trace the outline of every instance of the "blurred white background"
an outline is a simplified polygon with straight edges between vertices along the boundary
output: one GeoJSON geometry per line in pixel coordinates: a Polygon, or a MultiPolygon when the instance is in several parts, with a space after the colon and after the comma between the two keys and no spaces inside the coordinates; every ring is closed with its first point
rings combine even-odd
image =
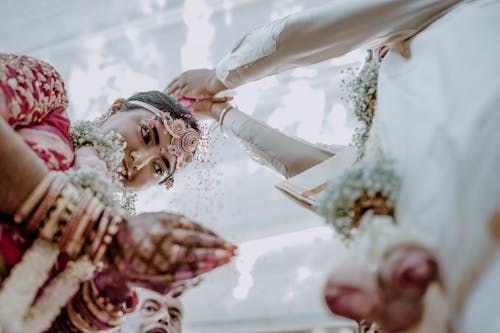
{"type": "MultiPolygon", "coordinates": [[[[237,144],[222,137],[218,130],[210,134],[212,149],[203,156],[205,161],[192,166],[177,178],[174,190],[168,192],[159,188],[140,193],[139,211],[156,210],[178,211],[195,218],[239,245],[239,254],[233,263],[207,275],[200,287],[187,291],[182,297],[186,311],[184,325],[186,333],[261,332],[352,332],[352,323],[330,316],[322,302],[322,288],[327,274],[333,266],[346,258],[346,250],[319,217],[292,202],[272,187],[282,179],[274,173],[252,162],[237,144]]],[[[246,31],[273,20],[328,0],[77,0],[2,0],[0,15],[0,51],[26,54],[43,59],[55,66],[64,78],[70,97],[70,115],[72,119],[91,119],[105,111],[115,98],[128,96],[135,92],[164,88],[169,81],[183,70],[202,67],[213,68],[217,62],[246,31]]],[[[355,124],[339,99],[340,68],[361,57],[358,53],[351,56],[295,70],[240,87],[235,102],[243,111],[284,131],[312,142],[348,144],[355,124]]]]}

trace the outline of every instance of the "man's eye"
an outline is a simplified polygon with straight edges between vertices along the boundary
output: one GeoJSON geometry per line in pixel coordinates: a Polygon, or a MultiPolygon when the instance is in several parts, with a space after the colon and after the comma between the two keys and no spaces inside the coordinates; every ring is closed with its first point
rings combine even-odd
{"type": "Polygon", "coordinates": [[[157,307],[153,305],[145,305],[147,306],[143,306],[141,311],[145,314],[147,315],[151,315],[157,312],[157,307]]]}
{"type": "Polygon", "coordinates": [[[170,313],[170,316],[172,320],[177,322],[179,321],[179,317],[176,313],[172,313],[171,315],[170,313]]]}
{"type": "Polygon", "coordinates": [[[157,163],[154,163],[154,170],[155,174],[159,176],[163,175],[164,171],[161,165],[162,164],[157,163]]]}
{"type": "Polygon", "coordinates": [[[151,134],[149,128],[143,125],[141,125],[141,134],[145,143],[148,144],[151,140],[151,134]]]}

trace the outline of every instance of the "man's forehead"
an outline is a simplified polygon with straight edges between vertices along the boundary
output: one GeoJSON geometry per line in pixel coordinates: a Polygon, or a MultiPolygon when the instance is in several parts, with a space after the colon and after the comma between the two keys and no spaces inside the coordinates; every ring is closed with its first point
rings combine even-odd
{"type": "Polygon", "coordinates": [[[183,310],[181,301],[177,298],[173,297],[169,295],[163,295],[159,293],[145,289],[141,288],[136,289],[139,299],[139,303],[143,304],[145,301],[150,300],[155,301],[170,308],[171,307],[175,307],[181,311],[183,310]]]}

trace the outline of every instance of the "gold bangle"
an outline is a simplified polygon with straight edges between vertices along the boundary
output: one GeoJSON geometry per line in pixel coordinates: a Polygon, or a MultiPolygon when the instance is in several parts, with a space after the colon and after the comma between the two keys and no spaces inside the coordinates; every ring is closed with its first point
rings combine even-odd
{"type": "Polygon", "coordinates": [[[59,241],[60,249],[68,254],[67,249],[68,246],[74,236],[75,231],[81,223],[85,214],[87,206],[91,200],[93,195],[91,189],[85,189],[82,194],[78,194],[72,197],[70,201],[72,201],[76,199],[77,203],[73,208],[68,218],[67,223],[63,231],[59,241]]]}
{"type": "Polygon", "coordinates": [[[43,225],[40,230],[40,235],[47,240],[52,241],[56,241],[60,237],[60,233],[65,224],[67,220],[65,220],[62,224],[61,221],[63,218],[63,210],[66,209],[68,203],[70,198],[67,194],[68,191],[70,191],[67,187],[63,191],[61,196],[57,199],[55,204],[53,208],[45,219],[43,225]]]}
{"type": "MultiPolygon", "coordinates": [[[[72,303],[76,300],[73,300],[67,303],[67,311],[68,317],[72,325],[82,332],[87,333],[94,332],[100,329],[94,325],[90,322],[89,322],[85,319],[83,317],[75,307],[76,306],[72,303]]],[[[81,307],[85,305],[79,304],[78,305],[78,307],[81,307]]],[[[79,302],[77,303],[82,303],[83,302],[79,302]]]]}
{"type": "Polygon", "coordinates": [[[34,212],[31,216],[28,222],[26,227],[28,231],[34,231],[38,229],[40,223],[44,219],[51,208],[54,204],[57,198],[63,189],[66,183],[66,177],[61,173],[57,174],[48,191],[34,212]]]}
{"type": "Polygon", "coordinates": [[[84,304],[91,314],[101,322],[111,327],[115,327],[123,323],[124,320],[125,319],[118,314],[116,316],[111,313],[110,312],[114,310],[114,308],[109,312],[105,309],[101,309],[95,304],[94,300],[91,296],[91,292],[89,289],[89,284],[85,283],[83,286],[82,295],[84,304]]]}
{"type": "Polygon", "coordinates": [[[93,241],[89,247],[89,256],[92,258],[94,263],[98,263],[100,259],[97,255],[101,242],[105,235],[108,225],[110,221],[111,213],[111,208],[106,207],[104,211],[98,224],[96,233],[93,241]]]}
{"type": "Polygon", "coordinates": [[[19,224],[25,220],[30,213],[34,210],[37,205],[42,199],[50,187],[52,183],[56,177],[56,172],[50,171],[37,186],[31,193],[14,215],[14,222],[19,224]]]}
{"type": "Polygon", "coordinates": [[[88,205],[87,206],[84,214],[80,221],[76,225],[76,227],[72,228],[69,242],[67,245],[66,250],[70,257],[76,257],[81,251],[81,243],[83,246],[84,239],[82,239],[87,226],[91,219],[95,209],[97,207],[97,203],[99,203],[98,199],[92,197],[88,205]]]}
{"type": "Polygon", "coordinates": [[[95,233],[94,229],[96,224],[100,221],[107,207],[105,206],[104,206],[100,201],[98,206],[95,210],[91,218],[91,219],[87,225],[82,238],[82,242],[81,245],[82,249],[86,247],[86,251],[87,255],[89,252],[88,250],[92,243],[94,238],[95,238],[95,233]]]}
{"type": "Polygon", "coordinates": [[[85,226],[81,231],[77,229],[79,236],[75,238],[76,245],[81,253],[84,247],[89,235],[89,231],[93,228],[95,224],[101,215],[105,207],[98,199],[94,198],[94,205],[89,213],[89,219],[85,226]]]}
{"type": "Polygon", "coordinates": [[[99,261],[104,255],[109,246],[112,242],[114,237],[119,230],[119,225],[123,222],[123,217],[119,215],[114,215],[107,226],[105,234],[102,238],[98,248],[96,252],[95,259],[99,261]]]}

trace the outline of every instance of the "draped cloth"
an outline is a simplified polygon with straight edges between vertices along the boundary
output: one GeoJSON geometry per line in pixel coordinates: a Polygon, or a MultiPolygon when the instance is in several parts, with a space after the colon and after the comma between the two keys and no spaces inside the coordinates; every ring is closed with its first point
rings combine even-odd
{"type": "MultiPolygon", "coordinates": [[[[62,78],[52,66],[40,60],[23,55],[5,54],[0,54],[0,114],[23,139],[28,146],[43,160],[49,169],[61,171],[66,170],[72,166],[74,161],[74,149],[69,134],[70,123],[66,110],[68,103],[67,95],[62,78]]],[[[17,263],[26,249],[31,245],[32,237],[21,228],[12,224],[11,221],[0,221],[0,265],[5,265],[0,271],[5,273],[17,263]]]]}
{"type": "Polygon", "coordinates": [[[489,299],[498,299],[500,295],[498,283],[483,286],[483,306],[479,301],[476,291],[484,273],[498,274],[498,248],[489,232],[488,223],[500,206],[500,152],[497,127],[500,122],[500,81],[494,73],[500,73],[499,46],[494,42],[500,29],[500,2],[493,0],[467,2],[458,6],[414,37],[409,44],[410,57],[406,58],[395,52],[389,52],[381,65],[379,75],[376,118],[380,126],[380,140],[385,152],[396,159],[396,169],[402,180],[401,190],[397,205],[397,218],[403,228],[416,230],[420,236],[419,240],[437,253],[440,264],[457,331],[500,331],[498,319],[495,328],[491,326],[496,317],[487,305],[489,299]],[[466,323],[471,307],[466,306],[471,295],[476,295],[476,317],[466,323]]]}

